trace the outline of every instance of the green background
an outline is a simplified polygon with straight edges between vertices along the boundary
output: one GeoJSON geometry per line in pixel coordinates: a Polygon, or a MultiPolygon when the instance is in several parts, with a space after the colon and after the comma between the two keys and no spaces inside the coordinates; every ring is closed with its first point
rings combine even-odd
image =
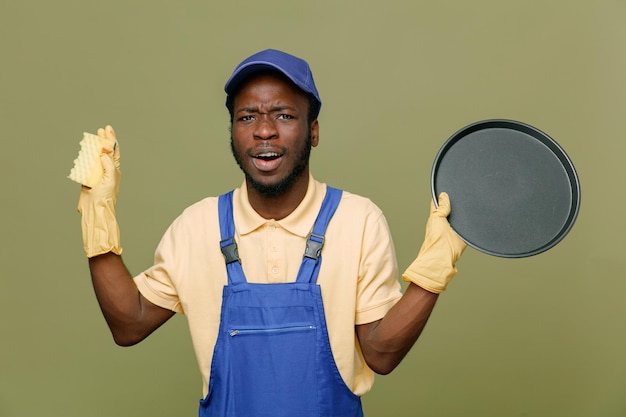
{"type": "Polygon", "coordinates": [[[578,220],[568,237],[550,251],[525,259],[501,259],[468,249],[459,264],[460,272],[443,295],[422,338],[396,371],[378,379],[372,392],[364,397],[366,416],[626,416],[626,281],[623,275],[626,193],[624,189],[626,66],[626,4],[621,0],[569,1],[279,1],[3,1],[0,5],[1,230],[0,329],[0,417],[195,416],[201,385],[184,317],[176,317],[136,348],[115,347],[95,301],[81,244],[77,204],[78,186],[67,179],[83,133],[111,123],[121,139],[123,179],[117,207],[127,265],[134,274],[149,266],[160,235],[184,207],[208,195],[215,195],[240,184],[242,177],[230,154],[223,84],[238,61],[258,50],[273,46],[306,58],[312,66],[323,101],[320,145],[311,156],[314,175],[320,180],[370,197],[387,213],[402,270],[413,259],[420,244],[428,208],[430,168],[438,149],[453,132],[470,123],[489,118],[509,118],[532,124],[555,138],[571,157],[580,176],[583,201],[578,220]]]}

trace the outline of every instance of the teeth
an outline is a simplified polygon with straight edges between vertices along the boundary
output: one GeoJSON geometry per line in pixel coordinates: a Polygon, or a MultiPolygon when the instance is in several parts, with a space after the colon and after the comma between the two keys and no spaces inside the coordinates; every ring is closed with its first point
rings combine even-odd
{"type": "Polygon", "coordinates": [[[279,157],[279,154],[274,152],[268,152],[266,153],[262,153],[257,155],[256,157],[259,158],[274,158],[279,157]]]}

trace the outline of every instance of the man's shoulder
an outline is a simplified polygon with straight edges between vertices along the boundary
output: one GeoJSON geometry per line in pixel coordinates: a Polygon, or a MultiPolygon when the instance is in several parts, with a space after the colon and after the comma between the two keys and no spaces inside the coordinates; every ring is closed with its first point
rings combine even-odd
{"type": "Polygon", "coordinates": [[[217,212],[218,202],[218,196],[209,196],[195,202],[184,208],[178,217],[177,221],[185,220],[198,219],[203,217],[210,216],[217,212]]]}
{"type": "Polygon", "coordinates": [[[189,205],[182,210],[181,216],[194,216],[200,214],[205,214],[212,211],[217,211],[218,201],[221,196],[237,190],[237,188],[221,192],[220,194],[214,194],[210,196],[207,196],[189,205]]]}
{"type": "Polygon", "coordinates": [[[345,190],[342,190],[342,196],[339,207],[348,214],[354,216],[364,215],[369,216],[374,216],[378,217],[383,215],[382,211],[378,205],[373,202],[371,198],[345,190]]]}
{"type": "Polygon", "coordinates": [[[346,201],[346,204],[350,204],[358,206],[377,208],[379,207],[373,202],[371,198],[348,190],[342,189],[342,202],[346,201]]]}
{"type": "Polygon", "coordinates": [[[342,196],[340,203],[335,214],[335,221],[331,223],[332,227],[328,230],[341,236],[341,241],[345,242],[349,241],[353,243],[359,241],[359,239],[369,239],[373,236],[377,236],[373,240],[382,241],[388,241],[390,236],[390,231],[384,214],[381,208],[368,197],[348,191],[344,190],[342,196]]]}

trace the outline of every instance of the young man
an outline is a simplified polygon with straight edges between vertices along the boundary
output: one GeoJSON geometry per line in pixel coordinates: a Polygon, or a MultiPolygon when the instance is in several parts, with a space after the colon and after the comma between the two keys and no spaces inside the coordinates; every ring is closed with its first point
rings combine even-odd
{"type": "MultiPolygon", "coordinates": [[[[440,195],[437,209],[432,203],[424,242],[418,256],[402,276],[409,284],[403,295],[400,290],[396,258],[388,226],[381,210],[368,199],[316,182],[309,170],[309,154],[319,143],[318,114],[322,104],[307,62],[277,50],[266,50],[249,57],[237,66],[225,87],[231,118],[231,150],[245,177],[241,187],[220,197],[209,197],[187,208],[169,227],[156,250],[154,265],[133,278],[122,262],[119,232],[115,218],[115,203],[119,186],[119,146],[104,148],[101,158],[105,173],[100,184],[91,189],[83,187],[79,201],[84,244],[98,301],[116,342],[121,345],[137,344],[176,313],[186,314],[203,381],[203,399],[200,403],[200,416],[362,416],[360,397],[372,388],[375,373],[391,373],[414,344],[425,325],[439,295],[456,272],[455,264],[466,247],[446,222],[450,207],[447,195],[440,195]]],[[[100,136],[116,140],[112,127],[97,130],[100,136]]]]}

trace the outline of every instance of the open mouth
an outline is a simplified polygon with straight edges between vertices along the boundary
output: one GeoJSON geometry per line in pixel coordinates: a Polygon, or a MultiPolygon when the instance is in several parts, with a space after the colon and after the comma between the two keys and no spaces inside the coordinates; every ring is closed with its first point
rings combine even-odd
{"type": "Polygon", "coordinates": [[[254,156],[256,158],[261,160],[268,161],[274,160],[280,157],[280,154],[279,154],[275,152],[263,152],[265,153],[258,154],[254,156]]]}
{"type": "Polygon", "coordinates": [[[253,156],[253,160],[255,167],[261,171],[271,171],[275,169],[280,165],[281,161],[282,154],[275,152],[263,152],[253,156]]]}

